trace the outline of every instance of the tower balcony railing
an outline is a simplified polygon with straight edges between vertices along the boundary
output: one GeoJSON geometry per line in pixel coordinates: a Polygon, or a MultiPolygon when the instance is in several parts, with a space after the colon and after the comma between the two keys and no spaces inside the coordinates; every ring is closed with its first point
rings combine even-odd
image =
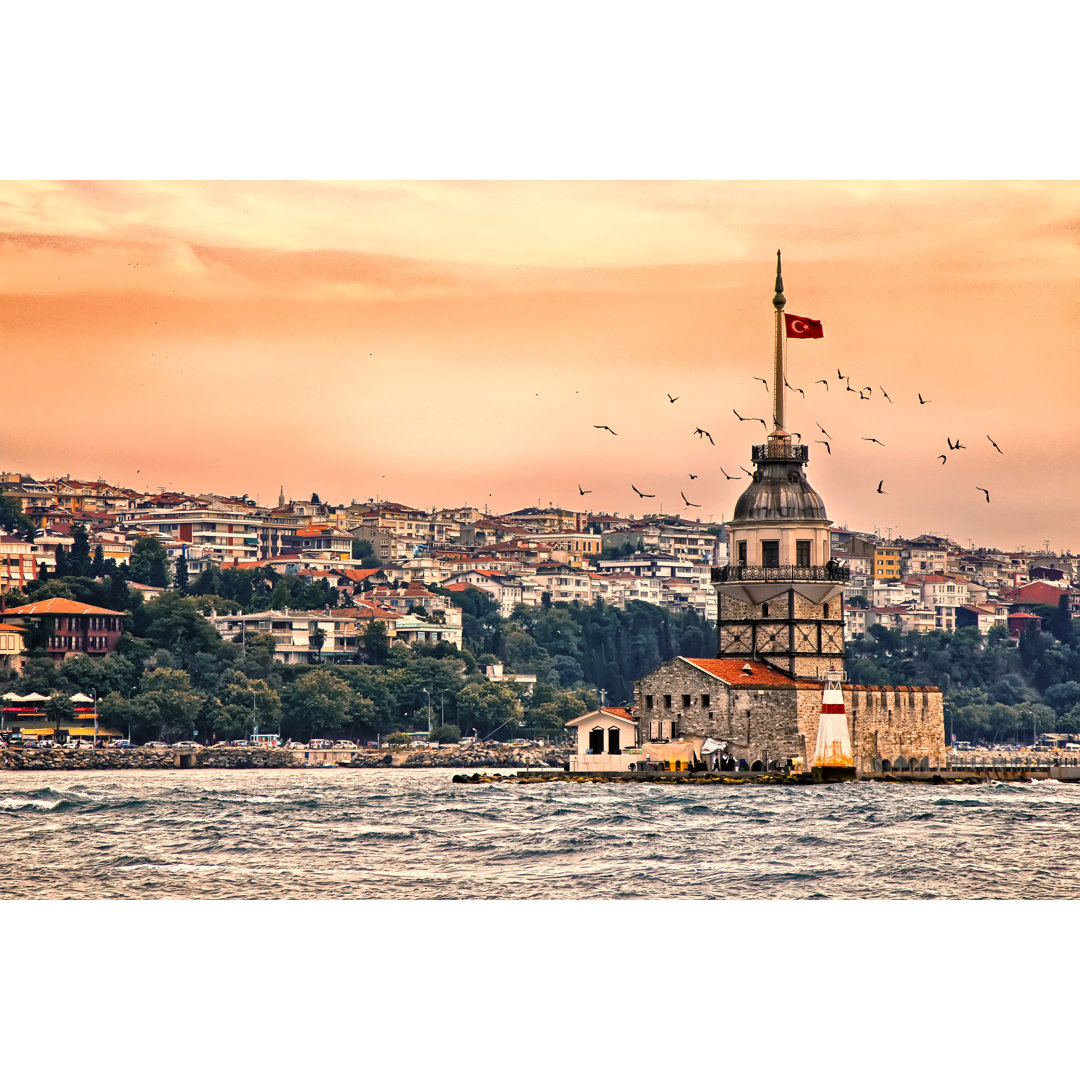
{"type": "Polygon", "coordinates": [[[823,565],[800,566],[796,565],[766,566],[752,566],[732,565],[711,568],[711,579],[713,583],[741,582],[848,582],[850,578],[850,568],[833,563],[823,565]]]}
{"type": "Polygon", "coordinates": [[[799,443],[792,444],[778,441],[773,443],[753,445],[751,449],[752,453],[752,463],[771,461],[808,462],[808,446],[799,443]]]}

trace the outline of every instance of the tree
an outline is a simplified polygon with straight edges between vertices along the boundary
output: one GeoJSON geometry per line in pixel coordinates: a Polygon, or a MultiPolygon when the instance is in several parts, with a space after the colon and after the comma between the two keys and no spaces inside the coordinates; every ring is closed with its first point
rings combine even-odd
{"type": "Polygon", "coordinates": [[[182,551],[176,563],[175,584],[176,590],[182,595],[186,595],[188,591],[189,581],[189,572],[188,565],[185,554],[182,551]]]}
{"type": "Polygon", "coordinates": [[[289,736],[304,734],[308,740],[317,732],[338,731],[350,726],[353,693],[347,681],[328,670],[321,668],[305,673],[281,690],[282,728],[289,736]]]}
{"type": "Polygon", "coordinates": [[[136,541],[129,560],[129,575],[131,580],[141,583],[164,588],[168,586],[170,575],[167,552],[160,540],[152,536],[143,536],[136,541]]]}
{"type": "Polygon", "coordinates": [[[370,663],[377,664],[384,664],[388,658],[390,644],[385,625],[382,620],[376,619],[369,621],[363,633],[363,650],[370,663]]]}
{"type": "Polygon", "coordinates": [[[435,725],[432,730],[431,735],[432,741],[443,743],[459,743],[461,736],[461,730],[457,725],[449,724],[444,725],[435,725]]]}
{"type": "Polygon", "coordinates": [[[167,592],[145,604],[136,613],[135,632],[156,647],[170,649],[182,667],[188,658],[200,651],[213,653],[220,649],[222,638],[209,622],[198,612],[195,602],[174,592],[167,592]]]}
{"type": "Polygon", "coordinates": [[[104,557],[103,545],[99,543],[94,548],[91,573],[94,578],[104,578],[106,573],[106,563],[104,557]]]}
{"type": "Polygon", "coordinates": [[[33,523],[22,510],[19,500],[8,496],[0,495],[0,530],[28,541],[33,541],[38,533],[33,523]]]}
{"type": "Polygon", "coordinates": [[[192,690],[187,672],[167,667],[159,667],[145,673],[140,682],[140,694],[132,701],[133,721],[133,737],[142,742],[151,733],[168,742],[191,737],[198,728],[198,720],[204,704],[204,696],[192,690]]]}
{"type": "Polygon", "coordinates": [[[92,556],[86,527],[80,523],[73,526],[71,530],[72,546],[68,561],[69,573],[75,576],[90,576],[92,572],[92,556]]]}
{"type": "Polygon", "coordinates": [[[468,730],[474,727],[488,735],[492,734],[501,729],[505,738],[512,733],[522,719],[524,714],[521,702],[515,693],[505,684],[484,682],[467,684],[457,696],[456,702],[459,721],[462,728],[468,730]]]}
{"type": "Polygon", "coordinates": [[[321,627],[317,625],[309,629],[309,645],[311,649],[315,654],[316,662],[321,662],[321,652],[324,646],[326,637],[326,631],[321,627]]]}

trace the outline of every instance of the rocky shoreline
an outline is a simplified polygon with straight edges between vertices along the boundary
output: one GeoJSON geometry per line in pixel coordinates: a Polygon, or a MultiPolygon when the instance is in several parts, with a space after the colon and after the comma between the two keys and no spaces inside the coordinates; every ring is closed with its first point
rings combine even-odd
{"type": "Polygon", "coordinates": [[[0,749],[0,771],[51,770],[249,768],[306,768],[332,766],[355,768],[452,768],[472,770],[494,768],[526,769],[531,768],[563,768],[569,759],[570,747],[525,747],[493,746],[464,749],[457,747],[395,751],[384,748],[368,748],[352,751],[298,751],[285,749],[214,747],[193,751],[166,749],[120,749],[10,748],[0,749]]]}

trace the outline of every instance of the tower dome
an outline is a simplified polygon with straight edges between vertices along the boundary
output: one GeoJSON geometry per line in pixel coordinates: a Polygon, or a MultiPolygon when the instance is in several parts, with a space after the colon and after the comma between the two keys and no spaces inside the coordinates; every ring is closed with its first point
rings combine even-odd
{"type": "Polygon", "coordinates": [[[739,498],[735,506],[732,523],[778,521],[817,521],[829,523],[823,500],[807,481],[802,467],[808,459],[807,447],[777,440],[763,446],[754,446],[752,453],[753,462],[757,465],[751,483],[739,498]]]}

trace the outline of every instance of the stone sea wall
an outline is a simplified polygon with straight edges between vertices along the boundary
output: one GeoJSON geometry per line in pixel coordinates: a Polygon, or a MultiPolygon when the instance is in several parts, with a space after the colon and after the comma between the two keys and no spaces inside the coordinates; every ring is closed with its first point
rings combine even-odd
{"type": "Polygon", "coordinates": [[[0,770],[45,770],[251,768],[301,768],[328,764],[360,768],[416,768],[433,767],[478,769],[495,768],[562,768],[568,760],[569,747],[528,747],[492,746],[475,748],[450,747],[397,751],[386,748],[367,748],[355,751],[302,751],[262,748],[208,748],[196,751],[164,749],[114,749],[14,748],[0,749],[0,770]]]}

